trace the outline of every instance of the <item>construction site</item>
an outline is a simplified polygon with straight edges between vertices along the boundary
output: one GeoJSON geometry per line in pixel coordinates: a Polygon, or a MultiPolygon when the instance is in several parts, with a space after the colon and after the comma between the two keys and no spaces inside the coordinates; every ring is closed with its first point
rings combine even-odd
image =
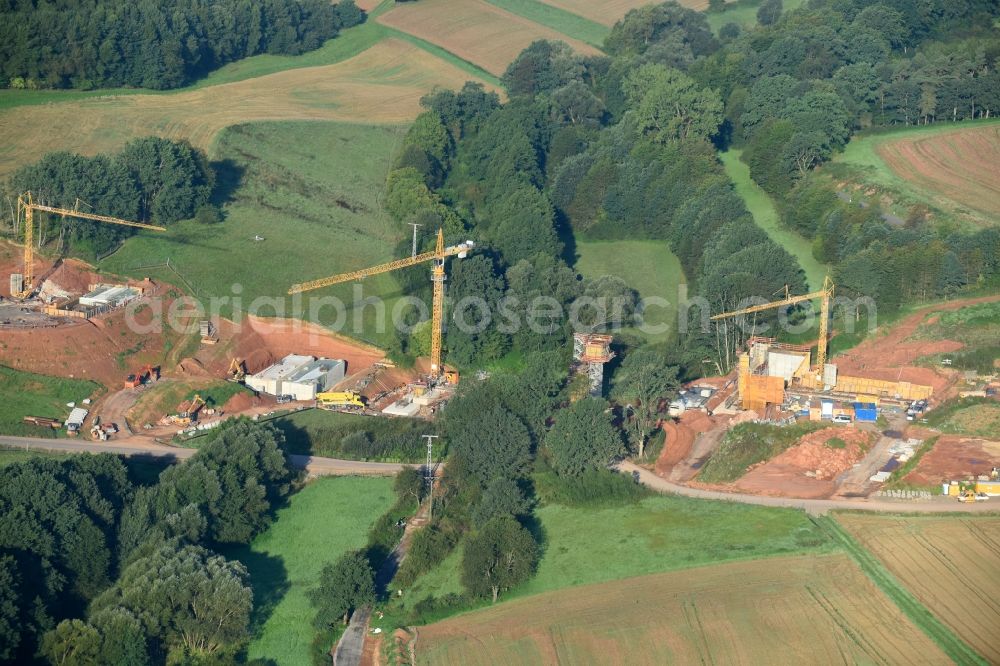
{"type": "MultiPolygon", "coordinates": [[[[248,317],[239,326],[221,317],[187,322],[197,326],[197,335],[167,331],[137,334],[124,324],[125,308],[140,325],[149,321],[142,305],[154,296],[169,302],[183,293],[165,282],[108,279],[75,260],[38,261],[32,249],[30,219],[37,213],[138,227],[155,232],[161,227],[39,205],[26,193],[18,202],[25,219],[25,246],[9,254],[10,278],[0,314],[5,341],[0,360],[11,367],[55,375],[71,364],[76,376],[95,380],[113,391],[90,406],[89,415],[75,411],[64,423],[31,414],[29,422],[40,428],[65,427],[103,440],[124,434],[153,437],[193,436],[233,415],[257,416],[308,408],[367,416],[430,419],[446,407],[460,381],[458,372],[443,363],[445,260],[465,257],[475,249],[471,240],[447,247],[439,230],[433,250],[419,254],[415,237],[410,257],[290,286],[288,294],[302,293],[429,263],[433,292],[430,353],[407,368],[396,365],[379,349],[302,321],[248,317]],[[212,399],[213,386],[222,380],[242,386],[243,391],[212,399]],[[162,398],[141,398],[152,391],[162,398]]],[[[787,308],[818,306],[819,333],[814,343],[792,343],[750,334],[739,347],[732,372],[725,376],[706,377],[682,388],[676,398],[663,405],[665,442],[654,469],[673,481],[705,485],[697,473],[735,425],[747,422],[786,426],[809,422],[815,427],[793,448],[748,470],[729,490],[806,497],[863,496],[878,492],[893,470],[910,460],[928,437],[918,429],[924,413],[957,391],[957,372],[915,364],[921,355],[955,346],[916,346],[900,334],[897,339],[866,343],[832,360],[828,352],[834,284],[828,276],[819,290],[766,303],[711,316],[717,325],[787,308]],[[831,437],[845,444],[834,450],[824,444],[831,437]]],[[[578,332],[572,336],[571,399],[604,395],[606,367],[615,359],[614,338],[606,333],[578,332]]],[[[939,474],[956,476],[965,470],[952,466],[939,474]]],[[[977,468],[959,478],[973,479],[984,471],[977,468]]],[[[1000,464],[990,453],[983,458],[1000,464]]]]}
{"type": "MultiPolygon", "coordinates": [[[[930,368],[916,362],[928,354],[956,349],[945,342],[915,343],[908,340],[920,322],[915,316],[880,338],[872,338],[835,360],[828,357],[833,282],[827,277],[821,290],[739,310],[713,315],[716,322],[819,300],[819,336],[814,344],[793,344],[751,334],[740,348],[734,370],[726,376],[700,379],[685,387],[669,406],[669,419],[664,421],[665,445],[654,467],[659,476],[690,485],[736,492],[803,498],[844,498],[877,495],[897,470],[916,457],[921,463],[906,479],[928,485],[943,483],[942,493],[963,499],[973,490],[981,500],[996,493],[994,484],[985,493],[989,470],[1000,462],[1000,444],[950,436],[924,460],[922,444],[937,441],[938,434],[923,427],[925,413],[951,398],[968,395],[997,395],[998,374],[983,377],[942,367],[930,368]],[[779,455],[750,466],[734,482],[723,484],[702,481],[698,472],[720,448],[730,430],[743,422],[785,427],[805,424],[806,433],[779,455]],[[968,446],[978,447],[966,457],[958,452],[968,446]]],[[[930,494],[912,493],[913,500],[930,494]]]]}

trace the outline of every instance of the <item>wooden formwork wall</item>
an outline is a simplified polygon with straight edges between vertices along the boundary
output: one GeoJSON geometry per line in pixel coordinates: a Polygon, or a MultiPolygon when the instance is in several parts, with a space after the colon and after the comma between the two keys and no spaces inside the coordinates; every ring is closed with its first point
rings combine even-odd
{"type": "Polygon", "coordinates": [[[784,379],[780,377],[750,375],[745,378],[744,387],[741,393],[742,402],[744,409],[763,410],[767,404],[782,404],[784,400],[784,379]]]}
{"type": "Polygon", "coordinates": [[[909,382],[897,382],[850,376],[839,375],[836,387],[837,392],[864,394],[879,396],[898,397],[907,400],[917,400],[929,398],[933,392],[933,388],[925,385],[913,384],[909,382]]]}

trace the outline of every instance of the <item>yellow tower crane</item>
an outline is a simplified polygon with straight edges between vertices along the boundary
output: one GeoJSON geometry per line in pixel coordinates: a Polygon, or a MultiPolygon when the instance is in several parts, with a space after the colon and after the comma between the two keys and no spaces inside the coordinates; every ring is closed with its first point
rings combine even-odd
{"type": "Polygon", "coordinates": [[[749,314],[812,300],[817,298],[821,299],[820,312],[819,333],[817,347],[817,375],[822,376],[827,357],[827,344],[830,306],[834,293],[834,283],[830,277],[826,275],[821,290],[802,295],[791,296],[786,289],[786,297],[782,300],[753,306],[739,310],[714,315],[710,319],[714,321],[741,315],[749,314]]]}
{"type": "Polygon", "coordinates": [[[432,270],[433,292],[432,318],[431,369],[434,378],[440,377],[443,371],[441,360],[445,278],[444,261],[449,255],[464,258],[474,245],[472,241],[467,241],[458,245],[445,247],[444,242],[443,231],[439,229],[435,250],[372,267],[299,284],[293,285],[287,293],[294,294],[359,279],[408,267],[430,261],[434,262],[432,270]]]}
{"type": "Polygon", "coordinates": [[[27,192],[23,195],[19,196],[17,204],[18,216],[23,210],[25,217],[24,267],[22,292],[14,296],[21,298],[28,298],[34,289],[34,280],[33,215],[34,211],[47,212],[77,218],[139,228],[161,231],[167,231],[164,227],[119,219],[113,217],[86,213],[75,210],[65,209],[38,204],[33,202],[31,193],[27,192]]]}

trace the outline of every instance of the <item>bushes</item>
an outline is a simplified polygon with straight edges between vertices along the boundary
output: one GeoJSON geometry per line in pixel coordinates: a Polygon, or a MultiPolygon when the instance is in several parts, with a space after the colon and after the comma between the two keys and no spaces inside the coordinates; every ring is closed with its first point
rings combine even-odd
{"type": "Polygon", "coordinates": [[[627,476],[608,469],[591,469],[576,477],[560,476],[545,468],[534,476],[536,493],[544,503],[557,504],[573,507],[606,507],[633,504],[653,493],[627,476]]]}
{"type": "Polygon", "coordinates": [[[434,426],[420,420],[410,419],[375,419],[361,416],[314,411],[278,419],[273,423],[285,434],[289,452],[334,457],[367,460],[404,461],[412,462],[423,461],[426,451],[421,435],[432,433],[434,426]]]}
{"type": "Polygon", "coordinates": [[[394,579],[394,585],[404,588],[411,586],[420,575],[428,572],[445,559],[456,545],[461,535],[451,528],[449,523],[441,522],[427,527],[416,532],[407,552],[407,556],[394,579]]]}
{"type": "Polygon", "coordinates": [[[736,480],[744,474],[749,466],[769,459],[793,445],[799,438],[811,431],[823,427],[821,424],[806,423],[786,427],[760,424],[741,424],[729,431],[720,446],[701,470],[698,479],[707,482],[727,482],[736,480]]]}

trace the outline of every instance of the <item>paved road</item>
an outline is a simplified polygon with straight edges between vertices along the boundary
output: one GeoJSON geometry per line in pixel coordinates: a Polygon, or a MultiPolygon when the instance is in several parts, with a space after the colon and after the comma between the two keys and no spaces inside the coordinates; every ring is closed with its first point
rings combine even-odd
{"type": "Polygon", "coordinates": [[[852,499],[804,499],[773,497],[699,489],[673,483],[629,462],[623,462],[618,465],[618,470],[630,474],[638,471],[640,482],[657,491],[701,499],[724,500],[755,505],[805,509],[809,514],[820,515],[835,509],[843,509],[886,512],[942,513],[960,512],[979,513],[1000,511],[996,497],[986,502],[968,503],[961,503],[953,498],[942,497],[927,501],[852,499]]]}
{"type": "MultiPolygon", "coordinates": [[[[105,442],[96,442],[84,440],[65,440],[4,436],[0,436],[0,445],[19,448],[72,453],[96,453],[107,452],[126,456],[141,455],[181,460],[195,455],[196,449],[169,446],[128,439],[105,442]]],[[[289,458],[293,465],[306,471],[309,476],[361,475],[384,476],[393,476],[406,466],[401,464],[355,461],[303,455],[290,455],[289,458]]]]}

